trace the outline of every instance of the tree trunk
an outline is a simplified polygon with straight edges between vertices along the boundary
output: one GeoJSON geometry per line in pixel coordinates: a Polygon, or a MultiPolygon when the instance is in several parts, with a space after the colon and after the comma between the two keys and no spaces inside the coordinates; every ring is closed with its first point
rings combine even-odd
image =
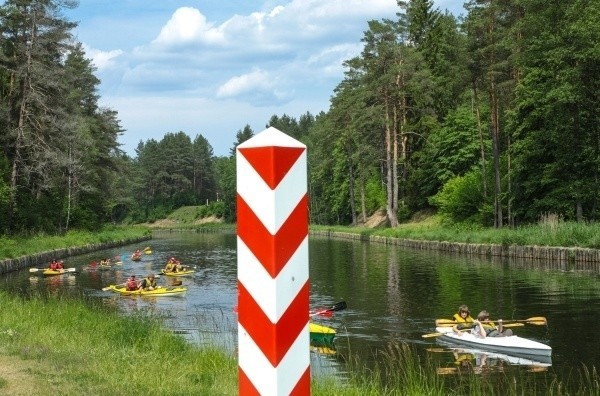
{"type": "Polygon", "coordinates": [[[477,89],[475,80],[472,81],[473,89],[474,107],[479,135],[481,160],[482,176],[483,198],[487,200],[487,180],[486,165],[485,148],[483,130],[481,122],[481,116],[479,106],[479,102],[477,89]]]}
{"type": "Polygon", "coordinates": [[[349,195],[351,212],[352,220],[352,224],[355,225],[357,224],[357,217],[355,200],[354,183],[355,185],[354,175],[354,171],[350,147],[349,146],[347,151],[348,159],[348,166],[349,188],[349,195]]]}
{"type": "Polygon", "coordinates": [[[390,118],[389,99],[386,97],[385,108],[385,135],[386,157],[386,193],[387,197],[386,208],[386,214],[390,223],[390,226],[395,227],[398,223],[396,213],[394,209],[394,189],[395,163],[393,160],[393,133],[390,118]]]}
{"type": "Polygon", "coordinates": [[[498,121],[499,121],[498,114],[498,102],[496,94],[496,87],[493,81],[491,84],[490,100],[491,106],[491,127],[493,152],[494,178],[494,209],[495,217],[494,226],[497,228],[503,228],[503,218],[501,197],[502,193],[501,180],[500,157],[500,151],[499,147],[500,143],[500,137],[498,121]]]}

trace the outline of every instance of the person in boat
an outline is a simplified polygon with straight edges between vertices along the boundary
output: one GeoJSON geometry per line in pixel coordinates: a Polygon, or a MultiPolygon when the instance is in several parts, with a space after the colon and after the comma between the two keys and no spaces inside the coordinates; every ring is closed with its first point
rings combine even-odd
{"type": "Polygon", "coordinates": [[[105,257],[106,258],[104,258],[100,261],[100,265],[103,266],[110,266],[111,262],[110,259],[109,259],[105,257]]]}
{"type": "Polygon", "coordinates": [[[157,283],[154,274],[149,274],[141,281],[138,289],[141,290],[153,290],[157,287],[157,283]]]}
{"type": "Polygon", "coordinates": [[[453,314],[453,319],[457,324],[457,329],[460,330],[466,328],[472,327],[474,320],[471,316],[468,306],[463,304],[459,307],[457,313],[453,314]]]}
{"type": "Polygon", "coordinates": [[[177,272],[178,262],[174,257],[171,257],[167,262],[167,263],[164,269],[165,272],[177,272]]]}
{"type": "Polygon", "coordinates": [[[49,267],[49,269],[53,270],[57,270],[58,268],[58,261],[55,259],[54,259],[50,262],[49,267]]]}
{"type": "Polygon", "coordinates": [[[473,322],[474,326],[471,333],[480,338],[493,337],[497,337],[512,336],[513,334],[511,329],[503,329],[502,319],[498,319],[498,326],[489,320],[489,313],[484,310],[477,315],[477,320],[473,322]]]}
{"type": "Polygon", "coordinates": [[[132,274],[127,280],[125,284],[127,292],[128,291],[133,291],[137,290],[139,286],[135,278],[135,275],[132,274]]]}

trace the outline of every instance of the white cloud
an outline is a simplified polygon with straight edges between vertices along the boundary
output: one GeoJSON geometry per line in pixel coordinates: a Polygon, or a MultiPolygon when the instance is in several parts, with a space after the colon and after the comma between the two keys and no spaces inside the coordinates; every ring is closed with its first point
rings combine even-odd
{"type": "Polygon", "coordinates": [[[273,85],[269,80],[268,73],[258,69],[247,74],[233,77],[230,79],[217,90],[217,96],[222,98],[225,97],[232,97],[241,93],[245,93],[254,89],[268,89],[273,85]]]}
{"type": "Polygon", "coordinates": [[[257,106],[263,106],[279,102],[286,101],[289,97],[279,85],[276,78],[264,71],[256,68],[252,72],[231,78],[217,89],[217,97],[221,99],[230,98],[236,98],[249,101],[257,106]]]}
{"type": "Polygon", "coordinates": [[[171,18],[161,30],[159,35],[153,42],[157,44],[168,45],[176,45],[180,43],[192,42],[196,41],[207,44],[220,43],[224,41],[223,33],[212,24],[207,22],[206,18],[199,10],[189,7],[181,7],[175,11],[171,18]]]}
{"type": "Polygon", "coordinates": [[[119,49],[115,50],[107,51],[103,51],[91,48],[84,44],[83,48],[86,54],[86,57],[90,59],[92,64],[100,71],[106,69],[116,66],[115,60],[125,52],[119,49]]]}

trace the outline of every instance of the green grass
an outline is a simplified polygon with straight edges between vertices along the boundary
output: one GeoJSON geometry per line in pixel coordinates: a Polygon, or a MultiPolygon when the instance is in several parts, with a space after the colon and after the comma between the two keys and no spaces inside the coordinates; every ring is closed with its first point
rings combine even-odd
{"type": "Polygon", "coordinates": [[[367,236],[374,235],[406,239],[458,242],[480,244],[489,244],[531,246],[575,247],[600,249],[600,223],[568,222],[559,220],[512,228],[507,227],[499,229],[460,225],[449,226],[443,224],[436,215],[419,222],[402,224],[395,228],[373,228],[338,226],[323,226],[311,225],[311,230],[329,231],[356,233],[367,236]]]}
{"type": "Polygon", "coordinates": [[[198,349],[191,346],[182,338],[162,329],[159,318],[141,312],[125,318],[95,302],[49,297],[23,300],[2,295],[3,308],[0,314],[0,341],[3,346],[0,351],[24,362],[41,362],[41,365],[33,365],[32,375],[43,383],[50,384],[50,390],[39,389],[39,394],[81,395],[121,394],[138,395],[234,395],[237,388],[237,367],[233,357],[215,348],[198,349]]]}
{"type": "Polygon", "coordinates": [[[11,258],[15,258],[63,248],[86,246],[86,245],[104,243],[139,238],[151,235],[151,231],[148,227],[136,226],[130,227],[108,226],[103,229],[96,232],[80,231],[70,231],[63,235],[56,236],[44,235],[40,235],[24,237],[12,237],[0,236],[0,259],[11,258]]]}

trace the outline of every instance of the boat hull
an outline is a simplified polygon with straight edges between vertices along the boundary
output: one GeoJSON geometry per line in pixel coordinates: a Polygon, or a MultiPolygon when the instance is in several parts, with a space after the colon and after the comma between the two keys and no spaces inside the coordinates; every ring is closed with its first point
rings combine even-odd
{"type": "Polygon", "coordinates": [[[167,272],[163,270],[161,270],[161,273],[166,276],[171,276],[175,277],[182,276],[189,276],[194,274],[196,272],[193,270],[189,270],[174,272],[167,272]]]}
{"type": "Polygon", "coordinates": [[[45,276],[49,276],[60,275],[74,272],[75,271],[70,271],[66,269],[56,270],[46,269],[41,273],[45,276]]]}
{"type": "Polygon", "coordinates": [[[149,296],[153,297],[176,296],[183,296],[187,293],[187,288],[183,287],[168,287],[160,286],[152,290],[141,290],[129,291],[124,287],[119,287],[114,285],[110,285],[109,290],[124,296],[149,296]]]}
{"type": "Polygon", "coordinates": [[[472,348],[481,349],[516,356],[532,356],[551,357],[552,352],[552,348],[545,344],[532,340],[520,337],[515,335],[506,337],[492,337],[480,338],[473,335],[468,332],[462,332],[460,335],[453,332],[452,328],[446,327],[437,327],[436,331],[443,334],[438,339],[457,345],[466,346],[472,348]]]}
{"type": "Polygon", "coordinates": [[[332,346],[336,333],[334,329],[325,326],[310,322],[309,324],[310,338],[310,344],[314,346],[332,346]]]}

